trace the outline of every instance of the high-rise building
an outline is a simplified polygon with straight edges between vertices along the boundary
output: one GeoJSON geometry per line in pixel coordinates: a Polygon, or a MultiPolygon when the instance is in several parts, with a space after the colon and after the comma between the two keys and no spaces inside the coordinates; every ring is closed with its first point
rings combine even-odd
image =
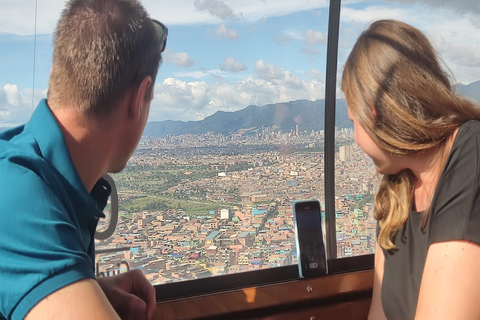
{"type": "Polygon", "coordinates": [[[341,161],[345,162],[349,159],[351,152],[351,146],[340,146],[339,149],[339,156],[341,161]]]}

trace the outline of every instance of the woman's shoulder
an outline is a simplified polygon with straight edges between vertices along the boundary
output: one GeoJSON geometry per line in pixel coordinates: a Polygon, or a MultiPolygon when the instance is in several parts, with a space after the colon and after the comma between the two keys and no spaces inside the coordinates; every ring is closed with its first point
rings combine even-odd
{"type": "Polygon", "coordinates": [[[465,147],[471,147],[474,145],[480,145],[480,120],[470,120],[465,123],[461,125],[456,135],[452,150],[465,147]]]}
{"type": "Polygon", "coordinates": [[[480,133],[480,120],[470,120],[460,126],[460,131],[466,131],[467,135],[469,133],[480,133]]]}

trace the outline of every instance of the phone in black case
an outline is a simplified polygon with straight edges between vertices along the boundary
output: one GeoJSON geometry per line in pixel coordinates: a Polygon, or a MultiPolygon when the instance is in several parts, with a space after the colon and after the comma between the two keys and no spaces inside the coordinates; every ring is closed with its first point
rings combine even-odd
{"type": "Polygon", "coordinates": [[[312,201],[298,201],[293,204],[293,213],[295,225],[295,232],[298,262],[299,274],[301,278],[310,278],[323,276],[327,274],[327,262],[323,238],[321,208],[319,201],[312,201]]]}

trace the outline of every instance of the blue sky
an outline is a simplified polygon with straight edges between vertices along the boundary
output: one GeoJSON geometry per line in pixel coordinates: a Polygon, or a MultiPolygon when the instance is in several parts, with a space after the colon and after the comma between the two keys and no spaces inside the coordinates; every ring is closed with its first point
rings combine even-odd
{"type": "MultiPolygon", "coordinates": [[[[152,103],[149,121],[176,120],[199,120],[220,110],[235,111],[252,104],[259,105],[303,99],[314,100],[324,98],[324,87],[328,9],[327,0],[143,0],[142,2],[151,16],[165,23],[169,28],[168,44],[155,86],[155,97],[152,103]]],[[[478,0],[404,0],[400,1],[387,0],[383,1],[342,1],[339,58],[339,72],[358,34],[376,19],[395,18],[414,25],[426,33],[434,43],[446,63],[454,73],[458,82],[466,84],[480,80],[480,5],[478,0]]],[[[0,127],[11,126],[27,122],[39,99],[46,97],[52,50],[52,33],[64,4],[63,0],[0,0],[0,114],[0,127]]]]}

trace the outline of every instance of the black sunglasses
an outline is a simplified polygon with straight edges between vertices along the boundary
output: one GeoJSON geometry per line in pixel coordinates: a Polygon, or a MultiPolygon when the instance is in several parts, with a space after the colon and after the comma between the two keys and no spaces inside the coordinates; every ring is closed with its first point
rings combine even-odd
{"type": "Polygon", "coordinates": [[[156,31],[156,33],[160,40],[160,52],[162,52],[165,50],[166,46],[168,32],[168,28],[162,23],[157,20],[152,19],[152,21],[156,31]]]}

